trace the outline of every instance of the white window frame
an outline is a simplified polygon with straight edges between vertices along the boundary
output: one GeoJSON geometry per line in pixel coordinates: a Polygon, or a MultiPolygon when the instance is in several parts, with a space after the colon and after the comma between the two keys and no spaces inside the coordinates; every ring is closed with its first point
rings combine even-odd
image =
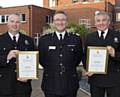
{"type": "Polygon", "coordinates": [[[88,28],[91,28],[91,20],[89,19],[79,19],[79,25],[84,25],[88,28]]]}
{"type": "MultiPolygon", "coordinates": [[[[8,22],[7,17],[8,16],[11,14],[3,14],[5,15],[0,15],[0,24],[4,24],[8,22]],[[6,17],[5,18],[5,22],[2,22],[2,16],[6,17]]],[[[24,13],[20,13],[20,16],[22,20],[21,19],[21,23],[27,22],[26,21],[26,14],[24,13]],[[25,21],[23,21],[22,16],[22,14],[25,14],[25,21]]]]}
{"type": "Polygon", "coordinates": [[[116,15],[116,22],[120,22],[120,12],[117,12],[116,15]]]}
{"type": "Polygon", "coordinates": [[[47,16],[46,15],[48,22],[45,23],[49,24],[53,22],[53,17],[48,15],[47,16]]]}
{"type": "Polygon", "coordinates": [[[56,0],[49,0],[49,5],[50,9],[51,7],[55,7],[56,5],[56,0]]]}
{"type": "Polygon", "coordinates": [[[26,22],[26,14],[24,13],[23,13],[20,14],[21,20],[22,23],[26,22]],[[24,14],[25,16],[25,21],[23,21],[23,19],[22,14],[24,14]]]}

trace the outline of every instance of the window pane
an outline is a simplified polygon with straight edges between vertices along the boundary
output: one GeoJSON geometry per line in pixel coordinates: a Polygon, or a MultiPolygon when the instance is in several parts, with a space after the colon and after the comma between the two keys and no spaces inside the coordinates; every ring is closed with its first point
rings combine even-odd
{"type": "Polygon", "coordinates": [[[4,23],[5,21],[5,16],[1,16],[1,22],[4,23]]]}
{"type": "Polygon", "coordinates": [[[49,16],[46,16],[46,23],[49,23],[49,16]]]}
{"type": "Polygon", "coordinates": [[[8,22],[8,16],[6,16],[6,22],[8,22]]]}
{"type": "Polygon", "coordinates": [[[56,4],[56,0],[49,0],[49,7],[55,7],[56,4]]]}
{"type": "Polygon", "coordinates": [[[116,13],[116,21],[120,21],[120,13],[116,13]]]}
{"type": "Polygon", "coordinates": [[[22,21],[26,21],[26,19],[25,14],[21,14],[22,18],[22,21]]]}

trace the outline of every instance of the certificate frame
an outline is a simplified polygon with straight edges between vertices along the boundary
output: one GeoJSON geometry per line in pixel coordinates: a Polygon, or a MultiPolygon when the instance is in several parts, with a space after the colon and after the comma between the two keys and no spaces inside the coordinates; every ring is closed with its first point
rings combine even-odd
{"type": "Polygon", "coordinates": [[[107,74],[108,62],[108,56],[107,47],[102,47],[92,46],[88,46],[87,49],[87,61],[86,59],[87,67],[87,72],[91,72],[95,74],[107,74]],[[103,59],[103,63],[102,61],[103,59]]]}
{"type": "Polygon", "coordinates": [[[38,79],[38,74],[39,60],[39,52],[37,51],[18,51],[17,62],[16,69],[17,67],[17,78],[26,79],[38,79]]]}

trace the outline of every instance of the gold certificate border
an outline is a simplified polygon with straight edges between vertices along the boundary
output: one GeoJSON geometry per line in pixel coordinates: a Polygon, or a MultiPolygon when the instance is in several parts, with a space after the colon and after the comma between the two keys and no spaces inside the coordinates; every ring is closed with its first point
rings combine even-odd
{"type": "MultiPolygon", "coordinates": [[[[89,67],[88,69],[89,65],[89,54],[91,49],[97,49],[101,50],[99,49],[103,50],[107,50],[107,47],[102,47],[92,46],[88,46],[87,49],[87,58],[86,62],[87,68],[86,67],[88,73],[89,71],[89,67]]],[[[108,62],[108,53],[107,51],[106,57],[105,68],[104,72],[93,72],[91,73],[100,74],[107,74],[108,62]]]]}
{"type": "Polygon", "coordinates": [[[35,54],[36,56],[36,64],[37,62],[36,66],[37,64],[36,69],[36,76],[34,77],[24,77],[24,79],[38,79],[38,74],[39,76],[38,72],[39,64],[39,51],[18,51],[18,54],[16,62],[17,62],[16,66],[17,70],[17,78],[21,78],[19,76],[19,54],[35,54]]]}

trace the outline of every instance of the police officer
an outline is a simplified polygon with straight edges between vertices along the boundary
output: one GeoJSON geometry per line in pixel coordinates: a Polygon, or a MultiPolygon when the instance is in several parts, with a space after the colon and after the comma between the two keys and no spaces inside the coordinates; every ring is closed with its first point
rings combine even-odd
{"type": "Polygon", "coordinates": [[[83,53],[81,40],[79,35],[72,33],[66,31],[67,21],[67,16],[64,12],[60,11],[58,12],[56,12],[53,18],[53,23],[56,29],[57,30],[53,33],[47,34],[42,36],[40,39],[38,48],[40,53],[40,63],[44,68],[43,78],[42,83],[42,89],[45,95],[45,97],[76,97],[77,92],[79,85],[79,79],[77,75],[76,68],[80,62],[82,58],[82,53],[83,53]]]}
{"type": "Polygon", "coordinates": [[[8,18],[8,25],[7,23],[8,28],[8,32],[7,32],[0,36],[0,97],[30,97],[31,93],[31,85],[30,80],[22,79],[17,79],[16,74],[16,61],[17,53],[19,50],[22,51],[30,51],[34,49],[33,40],[29,37],[20,33],[19,31],[20,29],[20,18],[19,14],[10,14],[8,18]]]}
{"type": "MultiPolygon", "coordinates": [[[[87,75],[89,76],[89,80],[90,86],[91,97],[105,97],[105,92],[107,96],[108,97],[120,97],[120,93],[119,95],[120,89],[120,33],[115,31],[115,30],[110,29],[110,16],[105,12],[101,11],[95,14],[95,23],[97,30],[96,32],[88,34],[87,38],[86,36],[85,49],[86,53],[87,51],[87,47],[90,46],[97,46],[107,47],[107,51],[109,55],[107,67],[107,74],[95,74],[91,72],[86,72],[86,76],[87,75]]],[[[87,63],[86,65],[88,65],[87,63]]]]}

